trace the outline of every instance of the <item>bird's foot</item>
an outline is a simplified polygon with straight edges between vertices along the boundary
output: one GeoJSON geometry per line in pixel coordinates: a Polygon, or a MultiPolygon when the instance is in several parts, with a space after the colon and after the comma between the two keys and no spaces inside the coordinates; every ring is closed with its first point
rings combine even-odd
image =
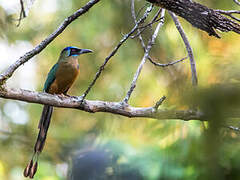
{"type": "Polygon", "coordinates": [[[61,93],[63,94],[59,94],[57,95],[61,98],[67,98],[72,97],[70,95],[66,94],[61,93]]]}

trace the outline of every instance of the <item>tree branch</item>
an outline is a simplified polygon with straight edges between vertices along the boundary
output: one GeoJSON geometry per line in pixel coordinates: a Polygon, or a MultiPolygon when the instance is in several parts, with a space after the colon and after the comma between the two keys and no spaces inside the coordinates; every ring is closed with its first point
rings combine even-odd
{"type": "Polygon", "coordinates": [[[21,8],[19,17],[17,26],[19,26],[21,22],[22,19],[26,17],[26,14],[24,6],[23,0],[20,0],[20,4],[21,8]]]}
{"type": "Polygon", "coordinates": [[[234,0],[235,3],[240,6],[240,2],[238,0],[234,0]]]}
{"type": "Polygon", "coordinates": [[[174,65],[187,59],[189,57],[180,58],[182,59],[177,60],[164,64],[158,63],[154,61],[153,60],[151,57],[148,57],[149,61],[154,65],[160,67],[165,67],[174,65]]]}
{"type": "MultiPolygon", "coordinates": [[[[195,2],[191,0],[146,0],[156,5],[166,9],[173,12],[177,15],[180,16],[186,20],[190,23],[195,27],[200,29],[206,32],[211,36],[216,36],[214,37],[220,38],[220,36],[216,33],[215,29],[217,29],[223,32],[227,32],[232,31],[236,33],[240,34],[240,24],[239,24],[228,18],[220,14],[220,13],[213,9],[211,9],[201,4],[195,2]]],[[[236,4],[237,3],[239,2],[235,0],[236,4]]]]}
{"type": "Polygon", "coordinates": [[[84,93],[82,97],[82,101],[84,100],[87,95],[90,91],[92,87],[93,87],[97,80],[100,76],[106,65],[112,57],[116,54],[118,50],[131,35],[138,29],[139,25],[143,23],[150,13],[151,12],[153,7],[152,6],[149,8],[147,8],[142,18],[138,19],[140,20],[136,22],[136,23],[132,30],[122,38],[118,44],[113,50],[110,54],[105,60],[104,62],[100,67],[95,76],[95,77],[87,89],[84,93]]]}
{"type": "MultiPolygon", "coordinates": [[[[133,36],[130,37],[133,39],[140,36],[146,29],[152,27],[153,24],[157,22],[162,20],[162,19],[157,17],[160,15],[161,9],[162,8],[160,8],[153,18],[149,23],[138,28],[137,34],[133,36]]],[[[135,11],[133,12],[134,9],[134,1],[132,1],[131,5],[131,9],[132,13],[134,13],[135,13],[135,11]]],[[[137,18],[135,14],[133,14],[132,15],[135,23],[136,25],[137,19],[137,18]]]]}
{"type": "MultiPolygon", "coordinates": [[[[57,107],[68,108],[73,108],[84,111],[92,113],[101,112],[105,112],[119,115],[132,118],[140,117],[145,118],[151,118],[161,120],[173,120],[175,119],[187,121],[190,120],[199,120],[204,121],[204,117],[202,113],[197,111],[185,110],[170,110],[156,109],[156,104],[152,107],[133,107],[121,102],[113,102],[99,101],[85,100],[81,104],[81,97],[64,97],[56,95],[53,95],[45,93],[41,93],[27,90],[10,88],[0,89],[0,97],[2,98],[15,100],[26,101],[24,102],[43,104],[49,105],[57,107]]],[[[162,101],[164,100],[159,100],[162,101]]]]}
{"type": "Polygon", "coordinates": [[[238,18],[232,15],[235,14],[240,14],[240,11],[236,10],[231,10],[227,11],[221,10],[216,10],[216,12],[218,12],[222,14],[226,15],[239,22],[240,22],[240,18],[238,18]]]}
{"type": "Polygon", "coordinates": [[[225,126],[225,127],[230,129],[231,130],[235,131],[239,133],[240,132],[240,128],[239,127],[231,126],[225,126]]]}
{"type": "MultiPolygon", "coordinates": [[[[173,65],[183,61],[189,57],[185,57],[179,60],[173,61],[169,63],[164,64],[158,63],[153,60],[149,54],[148,58],[151,63],[156,66],[161,67],[165,67],[173,65]]],[[[142,30],[141,32],[139,28],[137,31],[137,33],[136,37],[138,37],[140,41],[142,47],[143,47],[145,53],[146,49],[145,43],[144,41],[142,35],[141,36],[142,30]]],[[[132,0],[131,3],[131,11],[134,22],[137,23],[137,21],[135,11],[135,0],[132,0]]],[[[156,22],[156,20],[159,15],[161,11],[161,9],[158,10],[158,11],[151,22],[148,24],[152,24],[151,25],[156,22]]],[[[161,19],[162,18],[158,19],[161,20],[161,19]]]]}
{"type": "Polygon", "coordinates": [[[100,1],[101,0],[90,0],[87,4],[78,10],[73,14],[64,20],[58,28],[50,35],[45,39],[38,45],[30,51],[26,53],[22,56],[13,64],[4,72],[1,74],[0,75],[0,86],[3,85],[6,80],[12,76],[12,75],[18,67],[25,63],[31,58],[38,54],[60,34],[64,31],[66,27],[80,16],[87,12],[91,7],[100,1]]]}
{"type": "Polygon", "coordinates": [[[187,53],[188,51],[188,56],[190,60],[191,69],[192,75],[192,84],[193,86],[197,86],[198,82],[196,67],[196,64],[194,58],[193,51],[188,40],[186,35],[180,23],[174,13],[170,12],[169,12],[176,26],[176,27],[178,30],[183,40],[186,47],[187,53]]]}
{"type": "Polygon", "coordinates": [[[136,86],[137,81],[143,67],[143,66],[148,58],[149,56],[150,51],[154,43],[159,31],[162,26],[164,22],[164,19],[165,11],[166,10],[162,9],[161,14],[161,20],[158,24],[155,30],[155,31],[152,36],[149,40],[148,44],[145,50],[145,52],[140,64],[139,65],[137,70],[135,74],[129,90],[123,101],[124,103],[128,103],[130,97],[132,93],[136,86]]]}

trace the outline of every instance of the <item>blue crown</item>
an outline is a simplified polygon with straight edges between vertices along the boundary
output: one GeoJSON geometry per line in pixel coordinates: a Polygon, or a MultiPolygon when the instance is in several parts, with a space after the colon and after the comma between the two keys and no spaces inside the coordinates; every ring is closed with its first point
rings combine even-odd
{"type": "Polygon", "coordinates": [[[69,46],[65,48],[64,47],[63,51],[67,51],[71,49],[80,49],[78,48],[73,46],[69,46]]]}

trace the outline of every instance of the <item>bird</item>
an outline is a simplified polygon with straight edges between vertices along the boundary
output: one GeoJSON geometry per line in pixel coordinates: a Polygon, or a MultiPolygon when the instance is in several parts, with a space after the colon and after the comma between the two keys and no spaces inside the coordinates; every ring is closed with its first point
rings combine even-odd
{"type": "MultiPolygon", "coordinates": [[[[78,56],[87,53],[92,53],[93,51],[89,49],[82,49],[72,46],[68,46],[61,51],[59,58],[57,62],[51,69],[48,74],[47,78],[45,82],[43,90],[45,93],[62,95],[63,96],[68,96],[67,92],[74,82],[79,74],[80,70],[78,60],[78,56]]],[[[34,152],[32,158],[24,170],[24,176],[26,177],[33,178],[37,170],[38,162],[38,156],[43,150],[47,135],[48,130],[51,120],[53,110],[53,106],[48,105],[44,105],[41,116],[38,126],[39,131],[37,139],[34,148],[34,152]]]]}

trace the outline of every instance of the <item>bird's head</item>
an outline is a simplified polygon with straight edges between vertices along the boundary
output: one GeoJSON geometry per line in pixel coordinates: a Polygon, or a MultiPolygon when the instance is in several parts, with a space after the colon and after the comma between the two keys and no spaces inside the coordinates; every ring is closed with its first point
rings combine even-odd
{"type": "Polygon", "coordinates": [[[61,53],[61,56],[59,56],[63,58],[72,57],[76,57],[82,54],[94,52],[92,50],[86,49],[80,49],[76,47],[70,46],[65,48],[64,48],[61,53]]]}

